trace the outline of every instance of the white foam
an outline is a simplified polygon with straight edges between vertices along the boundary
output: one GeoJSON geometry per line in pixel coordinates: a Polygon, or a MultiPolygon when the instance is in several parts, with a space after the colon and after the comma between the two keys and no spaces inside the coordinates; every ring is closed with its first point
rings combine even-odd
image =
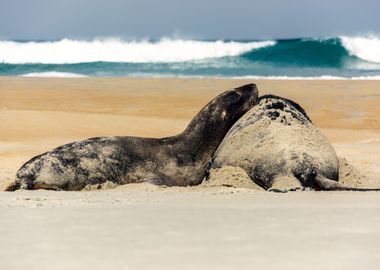
{"type": "Polygon", "coordinates": [[[370,76],[347,77],[333,76],[327,75],[324,75],[320,76],[307,77],[297,76],[245,76],[231,77],[234,79],[241,79],[272,80],[380,80],[380,75],[370,76]]]}
{"type": "Polygon", "coordinates": [[[346,48],[351,55],[358,57],[366,61],[377,63],[380,63],[380,38],[375,36],[361,37],[353,37],[341,36],[340,38],[344,47],[346,48]]]}
{"type": "MultiPolygon", "coordinates": [[[[123,77],[134,77],[139,78],[143,77],[160,78],[198,78],[204,79],[208,78],[221,79],[243,79],[266,80],[380,80],[380,75],[368,76],[346,77],[334,76],[326,75],[309,77],[295,76],[258,76],[254,75],[242,76],[225,77],[219,76],[206,76],[188,75],[166,74],[140,73],[131,73],[123,77]]],[[[20,76],[24,77],[45,77],[76,78],[80,78],[89,77],[84,75],[75,73],[57,72],[54,71],[50,72],[44,72],[28,73],[20,76]]]]}
{"type": "Polygon", "coordinates": [[[353,77],[350,79],[357,80],[380,80],[380,75],[375,75],[373,76],[365,76],[353,77]]]}
{"type": "Polygon", "coordinates": [[[25,77],[53,77],[70,78],[79,78],[88,77],[86,76],[81,74],[62,72],[58,72],[53,71],[49,72],[44,72],[28,73],[20,76],[25,77]]]}
{"type": "Polygon", "coordinates": [[[92,62],[102,61],[107,62],[151,63],[164,62],[176,62],[207,59],[231,56],[236,56],[254,49],[274,45],[276,41],[241,42],[229,41],[231,42],[220,41],[204,41],[172,39],[164,38],[157,42],[145,41],[125,41],[118,39],[112,39],[85,41],[67,39],[51,42],[26,42],[0,41],[0,62],[14,64],[38,63],[47,64],[62,64],[92,62]]]}

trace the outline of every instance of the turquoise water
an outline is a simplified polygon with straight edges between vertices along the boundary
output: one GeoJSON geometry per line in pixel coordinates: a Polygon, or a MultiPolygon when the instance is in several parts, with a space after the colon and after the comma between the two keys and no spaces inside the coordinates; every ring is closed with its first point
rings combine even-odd
{"type": "Polygon", "coordinates": [[[145,77],[149,76],[158,77],[274,77],[291,78],[295,77],[324,78],[340,77],[351,78],[380,78],[380,37],[343,37],[319,39],[266,40],[262,41],[250,40],[195,40],[163,39],[155,41],[129,41],[118,39],[109,39],[85,41],[67,39],[56,41],[0,41],[0,75],[49,76],[98,76],[145,77]]]}

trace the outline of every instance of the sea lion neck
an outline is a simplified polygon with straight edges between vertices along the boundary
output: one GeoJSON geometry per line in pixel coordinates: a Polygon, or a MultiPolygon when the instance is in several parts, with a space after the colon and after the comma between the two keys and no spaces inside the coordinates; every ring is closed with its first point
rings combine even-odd
{"type": "Polygon", "coordinates": [[[192,160],[196,160],[202,163],[206,160],[210,159],[218,146],[222,141],[230,126],[228,124],[224,123],[221,116],[216,114],[212,106],[207,106],[198,113],[188,125],[184,131],[178,135],[173,137],[172,143],[174,141],[173,148],[177,151],[183,153],[187,153],[192,160]]]}
{"type": "Polygon", "coordinates": [[[207,162],[212,156],[232,125],[257,102],[258,92],[256,85],[252,84],[248,84],[225,92],[216,97],[203,108],[192,120],[188,125],[184,132],[176,136],[172,137],[171,141],[173,150],[178,153],[187,153],[191,160],[195,160],[201,163],[207,162]]]}

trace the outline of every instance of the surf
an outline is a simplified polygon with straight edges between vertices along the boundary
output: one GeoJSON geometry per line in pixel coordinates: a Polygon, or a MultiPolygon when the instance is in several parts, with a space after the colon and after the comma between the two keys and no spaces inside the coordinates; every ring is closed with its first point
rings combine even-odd
{"type": "Polygon", "coordinates": [[[270,78],[281,78],[354,79],[378,79],[380,75],[380,36],[341,36],[329,38],[305,38],[282,40],[202,40],[162,38],[158,40],[125,40],[116,38],[110,39],[79,40],[67,39],[55,41],[0,41],[0,75],[11,76],[39,76],[62,77],[87,76],[136,77],[217,77],[240,78],[247,77],[270,78]]]}
{"type": "Polygon", "coordinates": [[[51,72],[41,72],[27,73],[20,76],[25,77],[50,77],[67,78],[82,78],[87,77],[87,76],[80,74],[75,73],[63,72],[49,71],[51,72]]]}
{"type": "Polygon", "coordinates": [[[344,36],[340,37],[342,44],[350,54],[366,61],[376,63],[380,63],[380,38],[373,35],[366,37],[352,37],[344,36]]]}
{"type": "Polygon", "coordinates": [[[210,41],[171,39],[164,38],[158,41],[126,41],[119,39],[97,39],[90,41],[86,41],[67,39],[56,41],[37,42],[33,41],[26,42],[4,41],[0,41],[0,62],[11,64],[70,64],[96,62],[153,63],[166,62],[166,63],[199,60],[214,58],[237,56],[243,53],[259,48],[274,45],[274,41],[241,42],[220,40],[210,41]]]}
{"type": "MultiPolygon", "coordinates": [[[[260,62],[274,63],[279,65],[296,66],[325,67],[338,68],[347,66],[351,67],[367,61],[369,67],[371,63],[376,64],[380,64],[380,38],[374,37],[352,37],[342,36],[335,38],[317,39],[311,38],[284,40],[278,40],[275,45],[269,48],[262,48],[243,54],[244,57],[251,61],[260,62]]],[[[373,65],[378,68],[378,65],[373,65]]]]}

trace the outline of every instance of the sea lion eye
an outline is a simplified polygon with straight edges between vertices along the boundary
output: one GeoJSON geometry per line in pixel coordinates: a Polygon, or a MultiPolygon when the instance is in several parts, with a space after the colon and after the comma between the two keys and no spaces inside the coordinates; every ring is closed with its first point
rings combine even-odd
{"type": "Polygon", "coordinates": [[[235,92],[231,92],[228,97],[228,99],[229,101],[234,103],[240,100],[241,98],[241,94],[237,92],[233,91],[235,92]]]}

